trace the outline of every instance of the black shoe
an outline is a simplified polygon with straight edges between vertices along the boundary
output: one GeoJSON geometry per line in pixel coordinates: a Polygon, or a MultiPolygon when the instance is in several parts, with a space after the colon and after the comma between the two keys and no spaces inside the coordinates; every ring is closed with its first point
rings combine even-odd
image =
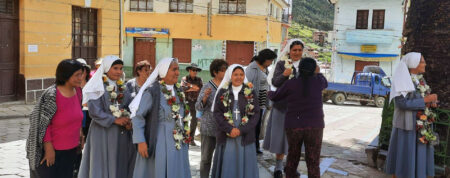
{"type": "Polygon", "coordinates": [[[283,174],[281,170],[278,170],[274,172],[274,178],[283,178],[283,174]]]}
{"type": "Polygon", "coordinates": [[[256,153],[258,154],[262,154],[264,153],[260,150],[257,150],[256,153]]]}

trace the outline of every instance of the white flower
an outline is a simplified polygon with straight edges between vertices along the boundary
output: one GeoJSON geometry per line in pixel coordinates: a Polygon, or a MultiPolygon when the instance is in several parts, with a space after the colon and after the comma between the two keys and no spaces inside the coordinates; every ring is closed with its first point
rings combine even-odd
{"type": "Polygon", "coordinates": [[[176,87],[179,88],[181,87],[180,83],[176,83],[176,87]]]}
{"type": "Polygon", "coordinates": [[[121,112],[119,111],[115,111],[113,114],[114,117],[119,118],[121,116],[121,112]]]}
{"type": "Polygon", "coordinates": [[[117,111],[118,109],[116,106],[112,105],[110,105],[110,111],[113,112],[117,111]]]}
{"type": "Polygon", "coordinates": [[[229,83],[230,82],[225,82],[223,87],[221,88],[228,89],[229,83]]]}
{"type": "Polygon", "coordinates": [[[171,96],[167,95],[169,94],[164,94],[164,96],[166,100],[170,99],[171,96]]]}
{"type": "Polygon", "coordinates": [[[225,101],[223,101],[224,106],[227,107],[228,105],[229,104],[225,101]]]}
{"type": "Polygon", "coordinates": [[[423,125],[423,121],[419,120],[417,120],[417,125],[422,126],[423,125]]]}
{"type": "Polygon", "coordinates": [[[432,113],[430,112],[429,108],[426,108],[425,111],[425,115],[427,116],[431,116],[432,113]]]}
{"type": "Polygon", "coordinates": [[[185,94],[186,93],[182,92],[181,93],[182,98],[185,98],[185,94]]]}
{"type": "Polygon", "coordinates": [[[425,85],[425,89],[428,90],[430,89],[429,85],[425,85]]]}
{"type": "Polygon", "coordinates": [[[250,110],[253,110],[254,109],[254,105],[250,104],[249,107],[250,110]]]}
{"type": "Polygon", "coordinates": [[[183,139],[183,135],[178,132],[175,134],[174,135],[174,139],[177,140],[182,140],[183,139]]]}
{"type": "Polygon", "coordinates": [[[290,64],[287,62],[286,61],[284,66],[286,69],[291,68],[292,68],[292,64],[290,64]]]}
{"type": "Polygon", "coordinates": [[[184,119],[184,120],[182,121],[187,122],[191,121],[192,117],[189,113],[184,119]]]}
{"type": "Polygon", "coordinates": [[[110,85],[106,87],[106,89],[109,93],[110,92],[114,90],[114,86],[110,85]]]}
{"type": "Polygon", "coordinates": [[[231,113],[227,112],[223,114],[225,115],[224,116],[228,118],[232,117],[231,113]]]}
{"type": "Polygon", "coordinates": [[[427,134],[426,133],[426,130],[425,129],[421,129],[420,133],[423,135],[427,134]]]}
{"type": "Polygon", "coordinates": [[[233,123],[234,123],[232,119],[229,119],[228,122],[229,124],[233,125],[233,123]]]}
{"type": "Polygon", "coordinates": [[[253,91],[249,88],[245,88],[244,90],[244,94],[247,96],[251,94],[252,92],[253,91]]]}
{"type": "Polygon", "coordinates": [[[180,150],[181,149],[181,145],[178,143],[175,144],[177,150],[180,150]]]}
{"type": "Polygon", "coordinates": [[[117,93],[115,92],[111,92],[110,96],[112,100],[113,99],[116,99],[117,97],[117,93]]]}
{"type": "Polygon", "coordinates": [[[179,105],[175,104],[173,105],[172,106],[172,111],[174,112],[178,112],[180,109],[179,105]]]}
{"type": "Polygon", "coordinates": [[[136,92],[132,92],[134,93],[131,93],[131,97],[133,97],[133,99],[136,95],[136,92]]]}

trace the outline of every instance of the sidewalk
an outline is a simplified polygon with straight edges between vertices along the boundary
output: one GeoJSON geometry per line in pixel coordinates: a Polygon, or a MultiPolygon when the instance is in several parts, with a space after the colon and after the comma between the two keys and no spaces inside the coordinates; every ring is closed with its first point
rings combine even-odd
{"type": "Polygon", "coordinates": [[[27,117],[30,115],[33,109],[34,105],[28,105],[23,101],[16,101],[14,102],[10,102],[0,103],[0,119],[20,118],[27,117]]]}
{"type": "MultiPolygon", "coordinates": [[[[324,131],[323,141],[321,155],[321,161],[323,164],[331,159],[335,161],[329,166],[333,170],[344,171],[349,175],[343,175],[327,171],[321,177],[330,178],[348,177],[355,178],[387,178],[391,177],[378,170],[367,165],[367,159],[364,150],[365,146],[375,137],[378,132],[381,121],[380,114],[382,109],[371,107],[349,106],[340,106],[325,104],[324,106],[326,127],[324,131]]],[[[7,177],[29,177],[28,165],[28,161],[25,157],[25,140],[28,135],[29,123],[28,116],[35,105],[26,105],[20,102],[0,104],[0,154],[0,178],[7,177]]],[[[264,150],[264,154],[258,156],[260,178],[272,178],[275,162],[275,155],[264,150]]],[[[200,150],[199,146],[190,147],[189,154],[191,168],[191,172],[194,178],[199,177],[200,150]]],[[[306,165],[303,155],[298,170],[304,178],[307,173],[306,165]]],[[[197,145],[202,144],[196,140],[197,145]]]]}

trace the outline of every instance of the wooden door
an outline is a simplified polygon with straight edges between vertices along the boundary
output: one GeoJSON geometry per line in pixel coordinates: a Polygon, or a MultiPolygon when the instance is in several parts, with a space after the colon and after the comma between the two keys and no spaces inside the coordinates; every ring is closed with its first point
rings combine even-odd
{"type": "Polygon", "coordinates": [[[18,13],[18,0],[0,0],[0,101],[8,101],[16,99],[16,91],[18,70],[19,52],[19,36],[18,13]]]}
{"type": "Polygon", "coordinates": [[[355,71],[359,71],[362,72],[365,66],[370,65],[374,65],[379,66],[379,62],[375,61],[362,61],[356,60],[355,63],[355,71]]]}
{"type": "Polygon", "coordinates": [[[154,38],[135,38],[134,41],[134,66],[136,66],[136,63],[143,60],[147,60],[151,65],[153,69],[156,65],[156,59],[155,61],[156,55],[156,42],[154,38]]]}
{"type": "Polygon", "coordinates": [[[231,41],[227,41],[226,48],[226,61],[230,64],[235,64],[248,65],[250,62],[254,54],[254,42],[249,42],[231,41]]]}
{"type": "Polygon", "coordinates": [[[173,39],[173,57],[178,59],[178,62],[181,63],[191,63],[191,48],[192,50],[191,43],[192,45],[191,39],[173,39]]]}

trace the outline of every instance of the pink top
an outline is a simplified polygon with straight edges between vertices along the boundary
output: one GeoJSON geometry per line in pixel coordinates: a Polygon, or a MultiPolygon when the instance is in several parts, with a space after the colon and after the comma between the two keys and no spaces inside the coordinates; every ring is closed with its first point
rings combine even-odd
{"type": "Polygon", "coordinates": [[[79,145],[80,134],[80,130],[83,118],[83,115],[80,102],[81,98],[81,90],[79,89],[76,90],[77,93],[73,96],[68,98],[63,96],[57,88],[56,100],[57,110],[51,121],[47,128],[46,133],[44,137],[44,142],[52,142],[53,146],[55,150],[67,150],[75,148],[79,145]]]}

